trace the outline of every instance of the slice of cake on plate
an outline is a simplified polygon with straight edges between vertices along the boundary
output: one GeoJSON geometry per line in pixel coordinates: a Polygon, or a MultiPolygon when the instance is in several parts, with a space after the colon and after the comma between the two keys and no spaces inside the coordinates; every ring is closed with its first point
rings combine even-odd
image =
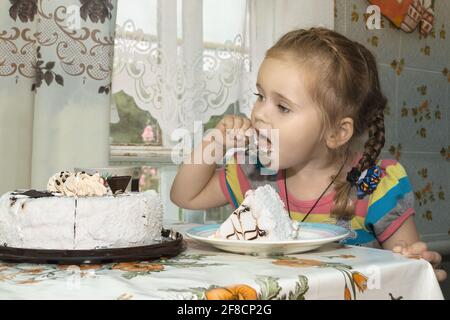
{"type": "Polygon", "coordinates": [[[234,240],[275,241],[295,240],[298,236],[298,223],[291,220],[287,211],[277,192],[269,185],[265,185],[254,190],[250,190],[245,194],[245,198],[242,203],[221,225],[215,234],[211,235],[210,238],[234,240]]]}

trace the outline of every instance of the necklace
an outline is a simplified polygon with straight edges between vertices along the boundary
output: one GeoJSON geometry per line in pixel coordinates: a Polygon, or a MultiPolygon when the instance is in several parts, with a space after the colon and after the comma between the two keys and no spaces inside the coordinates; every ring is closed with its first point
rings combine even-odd
{"type": "MultiPolygon", "coordinates": [[[[318,203],[335,181],[336,179],[340,174],[344,166],[347,161],[347,156],[344,162],[340,168],[337,174],[326,188],[315,202],[308,212],[302,220],[301,222],[304,222],[318,203]]],[[[284,183],[286,200],[289,217],[291,217],[291,215],[288,196],[286,179],[287,175],[287,169],[285,169],[284,172],[284,183]]]]}

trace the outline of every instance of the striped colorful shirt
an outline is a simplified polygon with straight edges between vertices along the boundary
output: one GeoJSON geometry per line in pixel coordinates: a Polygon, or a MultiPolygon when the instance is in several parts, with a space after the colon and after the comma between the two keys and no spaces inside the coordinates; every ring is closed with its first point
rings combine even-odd
{"type": "MultiPolygon", "coordinates": [[[[351,231],[351,236],[343,241],[346,244],[366,246],[380,248],[382,243],[390,237],[408,218],[414,214],[414,197],[409,179],[403,166],[395,160],[379,160],[377,164],[382,168],[381,179],[373,193],[361,199],[356,200],[354,217],[350,221],[333,219],[330,215],[333,204],[334,191],[327,194],[321,199],[306,220],[306,222],[312,222],[333,223],[342,225],[351,231]]],[[[243,201],[246,191],[268,184],[272,185],[279,193],[282,200],[286,204],[286,197],[284,185],[284,176],[282,170],[273,175],[261,175],[259,166],[252,164],[237,164],[236,157],[231,157],[220,171],[220,180],[221,188],[231,205],[236,208],[243,201]]],[[[297,199],[289,192],[289,206],[292,218],[300,222],[318,199],[303,201],[297,199]]]]}

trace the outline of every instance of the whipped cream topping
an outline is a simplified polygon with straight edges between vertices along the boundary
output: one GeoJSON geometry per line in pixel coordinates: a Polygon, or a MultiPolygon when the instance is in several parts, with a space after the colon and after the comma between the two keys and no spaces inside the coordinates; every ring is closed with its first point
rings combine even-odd
{"type": "Polygon", "coordinates": [[[211,238],[219,238],[233,240],[257,240],[280,241],[297,239],[299,227],[297,222],[291,220],[277,192],[269,185],[265,185],[254,190],[250,190],[246,193],[244,201],[242,203],[219,228],[216,233],[211,236],[211,238]]]}
{"type": "Polygon", "coordinates": [[[47,186],[47,191],[60,193],[65,196],[74,197],[101,196],[107,194],[107,189],[104,184],[104,181],[98,173],[91,175],[82,172],[74,173],[67,171],[62,171],[52,176],[49,180],[47,186]]]}

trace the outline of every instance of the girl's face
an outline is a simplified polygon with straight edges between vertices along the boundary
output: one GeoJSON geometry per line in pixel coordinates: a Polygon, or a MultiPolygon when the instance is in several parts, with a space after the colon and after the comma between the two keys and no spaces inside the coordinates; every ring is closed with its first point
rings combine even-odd
{"type": "Polygon", "coordinates": [[[278,152],[279,169],[289,168],[308,163],[311,159],[322,156],[326,150],[326,146],[321,140],[323,123],[319,107],[313,103],[307,91],[306,85],[308,81],[312,81],[305,69],[300,66],[289,58],[266,58],[260,66],[257,83],[257,100],[252,111],[251,119],[253,127],[259,132],[260,145],[265,143],[266,130],[278,129],[279,135],[278,147],[276,141],[271,141],[270,149],[274,152],[278,152]]]}

